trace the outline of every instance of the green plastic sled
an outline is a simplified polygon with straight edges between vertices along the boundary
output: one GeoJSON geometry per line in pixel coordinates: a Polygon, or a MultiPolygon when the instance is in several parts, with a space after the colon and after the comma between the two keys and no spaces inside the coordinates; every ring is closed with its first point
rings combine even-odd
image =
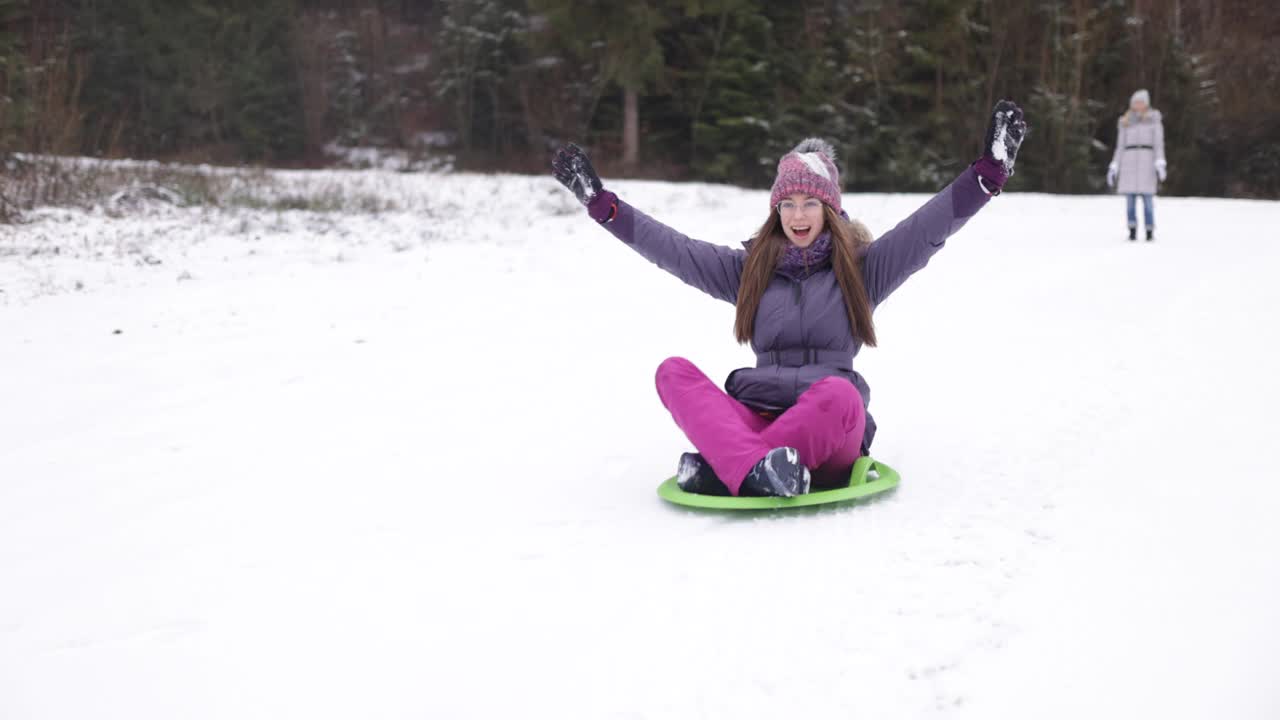
{"type": "Polygon", "coordinates": [[[675,504],[692,507],[723,510],[772,510],[850,501],[875,495],[896,487],[900,480],[899,474],[888,466],[865,456],[857,460],[851,472],[850,484],[845,487],[817,491],[789,498],[777,497],[744,497],[718,496],[687,493],[679,488],[674,475],[658,487],[658,494],[662,499],[675,504]]]}

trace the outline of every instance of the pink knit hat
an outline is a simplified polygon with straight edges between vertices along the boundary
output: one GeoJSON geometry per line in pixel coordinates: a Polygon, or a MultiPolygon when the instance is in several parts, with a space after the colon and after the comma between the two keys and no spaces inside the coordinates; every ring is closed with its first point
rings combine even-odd
{"type": "Polygon", "coordinates": [[[826,141],[818,138],[809,138],[804,140],[779,161],[777,176],[771,190],[770,205],[774,207],[787,196],[798,193],[807,194],[820,199],[838,213],[842,212],[838,169],[835,163],[836,155],[833,146],[826,141]]]}

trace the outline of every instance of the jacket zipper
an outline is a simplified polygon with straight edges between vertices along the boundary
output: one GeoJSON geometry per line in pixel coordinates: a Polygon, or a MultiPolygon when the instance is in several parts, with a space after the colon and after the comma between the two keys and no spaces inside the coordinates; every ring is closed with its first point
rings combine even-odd
{"type": "MultiPolygon", "coordinates": [[[[794,296],[795,302],[798,308],[799,320],[799,327],[802,341],[804,336],[803,306],[802,295],[802,285],[804,277],[808,277],[808,254],[807,249],[802,250],[802,258],[804,262],[804,273],[802,278],[792,280],[794,284],[794,296]]],[[[792,390],[793,394],[798,396],[799,392],[799,370],[794,368],[791,376],[793,385],[792,390]]]]}
{"type": "MultiPolygon", "coordinates": [[[[801,341],[804,342],[804,312],[802,294],[802,286],[803,280],[795,280],[795,295],[799,318],[798,321],[798,327],[801,341]]],[[[799,383],[799,377],[800,373],[799,369],[793,369],[791,378],[793,382],[792,392],[797,398],[800,392],[799,383]]],[[[806,270],[807,268],[807,254],[806,256],[806,270]]]]}
{"type": "Polygon", "coordinates": [[[809,272],[808,249],[802,249],[803,273],[801,277],[797,279],[793,278],[795,301],[797,305],[801,305],[802,290],[801,285],[804,278],[807,278],[809,272]]]}

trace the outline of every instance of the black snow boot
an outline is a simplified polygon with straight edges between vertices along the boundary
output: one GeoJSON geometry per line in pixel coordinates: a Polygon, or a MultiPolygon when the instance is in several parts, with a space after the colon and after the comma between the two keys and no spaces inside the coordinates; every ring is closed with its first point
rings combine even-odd
{"type": "Polygon", "coordinates": [[[729,496],[730,492],[700,453],[684,453],[680,458],[677,475],[677,484],[684,492],[708,495],[729,496]]]}
{"type": "Polygon", "coordinates": [[[811,476],[808,468],[799,462],[797,449],[782,446],[772,450],[748,472],[739,490],[740,496],[773,496],[790,497],[807,493],[810,488],[811,476]]]}
{"type": "Polygon", "coordinates": [[[1150,242],[1154,240],[1153,234],[1154,232],[1153,228],[1148,227],[1146,230],[1146,242],[1150,242]]]}
{"type": "Polygon", "coordinates": [[[1136,241],[1136,226],[1130,226],[1128,230],[1128,239],[1131,241],[1136,241]]]}

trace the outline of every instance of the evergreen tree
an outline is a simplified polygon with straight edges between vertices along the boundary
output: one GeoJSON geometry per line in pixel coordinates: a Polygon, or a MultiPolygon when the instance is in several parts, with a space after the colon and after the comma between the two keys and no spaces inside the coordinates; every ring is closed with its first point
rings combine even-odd
{"type": "Polygon", "coordinates": [[[684,23],[679,26],[681,42],[677,51],[685,64],[671,68],[672,87],[681,97],[680,105],[689,126],[688,163],[701,179],[749,185],[759,185],[770,177],[772,161],[758,151],[770,145],[774,81],[768,70],[772,46],[771,27],[762,0],[687,0],[684,23]]]}
{"type": "Polygon", "coordinates": [[[886,179],[897,169],[897,158],[904,145],[910,148],[910,124],[904,122],[893,101],[892,81],[897,62],[891,53],[894,46],[895,29],[885,19],[885,7],[879,3],[860,3],[837,14],[838,25],[828,45],[834,97],[839,119],[833,140],[841,157],[842,181],[851,190],[875,190],[898,185],[886,179]]]}
{"type": "Polygon", "coordinates": [[[19,17],[17,0],[0,0],[0,166],[7,163],[9,155],[16,147],[26,113],[25,104],[26,100],[22,92],[22,79],[25,73],[25,66],[14,27],[19,17]]]}
{"type": "Polygon", "coordinates": [[[94,152],[108,150],[111,134],[119,133],[127,150],[149,155],[174,153],[203,148],[206,154],[240,156],[251,159],[288,159],[301,150],[301,129],[298,85],[289,53],[291,22],[295,8],[292,0],[234,0],[217,4],[198,0],[181,5],[155,0],[77,0],[81,45],[89,58],[90,78],[85,87],[91,104],[104,111],[94,152]]]}
{"type": "Polygon", "coordinates": [[[625,167],[633,168],[639,160],[639,95],[645,88],[660,81],[665,71],[665,62],[659,34],[670,23],[668,14],[672,8],[667,3],[618,3],[607,0],[533,0],[532,7],[544,15],[559,34],[567,50],[578,58],[597,57],[600,74],[598,80],[601,85],[616,84],[623,92],[622,162],[625,167]]]}
{"type": "Polygon", "coordinates": [[[455,125],[463,150],[471,153],[484,138],[486,148],[496,153],[509,123],[507,117],[519,107],[519,99],[512,99],[511,78],[524,63],[528,19],[521,0],[448,0],[438,38],[439,58],[437,62],[439,73],[434,84],[437,98],[448,100],[452,106],[455,125]]]}

